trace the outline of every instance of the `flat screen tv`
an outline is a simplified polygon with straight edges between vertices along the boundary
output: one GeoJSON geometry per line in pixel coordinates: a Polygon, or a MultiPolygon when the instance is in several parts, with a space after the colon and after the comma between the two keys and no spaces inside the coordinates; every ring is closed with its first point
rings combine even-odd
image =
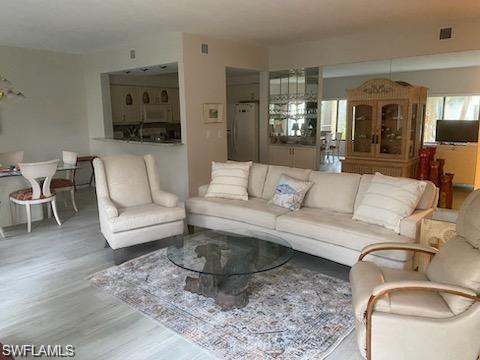
{"type": "Polygon", "coordinates": [[[473,120],[474,121],[458,120],[437,120],[436,133],[436,142],[459,143],[478,142],[479,128],[479,121],[473,120]]]}

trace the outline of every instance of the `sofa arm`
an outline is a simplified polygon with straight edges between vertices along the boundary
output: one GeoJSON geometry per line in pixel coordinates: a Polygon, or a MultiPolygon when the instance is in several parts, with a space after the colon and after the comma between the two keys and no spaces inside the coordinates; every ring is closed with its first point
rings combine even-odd
{"type": "Polygon", "coordinates": [[[152,193],[154,203],[165,207],[172,208],[177,206],[178,202],[178,196],[174,194],[160,190],[157,190],[153,192],[152,193]]]}
{"type": "Polygon", "coordinates": [[[102,197],[98,199],[99,209],[99,211],[103,212],[109,219],[113,218],[118,217],[118,211],[116,207],[110,199],[110,198],[106,197],[102,197]]]}
{"type": "Polygon", "coordinates": [[[400,223],[400,235],[408,237],[408,238],[417,239],[419,238],[422,219],[431,217],[434,211],[432,208],[425,210],[417,210],[411,215],[402,219],[400,223]]]}
{"type": "Polygon", "coordinates": [[[206,197],[205,196],[208,190],[209,184],[205,184],[207,185],[203,185],[198,188],[198,196],[202,197],[206,197]]]}
{"type": "Polygon", "coordinates": [[[433,214],[432,219],[446,222],[455,223],[457,222],[458,216],[458,211],[456,210],[447,209],[439,208],[433,214]]]}
{"type": "Polygon", "coordinates": [[[406,243],[388,242],[379,243],[370,245],[363,248],[360,256],[359,257],[358,261],[362,261],[365,256],[371,253],[379,251],[396,250],[419,252],[428,254],[432,256],[438,253],[438,249],[414,243],[406,243]]]}

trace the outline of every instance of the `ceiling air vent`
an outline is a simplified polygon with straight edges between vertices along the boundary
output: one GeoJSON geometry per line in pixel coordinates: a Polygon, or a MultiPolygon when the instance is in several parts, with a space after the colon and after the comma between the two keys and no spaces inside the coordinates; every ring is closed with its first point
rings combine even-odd
{"type": "Polygon", "coordinates": [[[450,27],[448,28],[444,28],[440,29],[440,34],[439,39],[442,40],[447,39],[451,39],[452,37],[452,28],[450,27]]]}
{"type": "Polygon", "coordinates": [[[204,54],[208,54],[208,44],[203,43],[202,45],[201,43],[201,53],[204,54]]]}

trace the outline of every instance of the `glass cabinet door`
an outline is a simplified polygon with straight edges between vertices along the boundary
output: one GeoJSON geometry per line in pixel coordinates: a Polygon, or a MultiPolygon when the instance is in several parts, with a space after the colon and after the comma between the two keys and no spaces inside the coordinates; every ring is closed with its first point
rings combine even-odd
{"type": "Polygon", "coordinates": [[[373,104],[360,103],[352,102],[350,112],[352,117],[351,126],[349,133],[351,144],[350,154],[355,155],[365,155],[369,156],[373,153],[374,125],[374,109],[373,104]]]}
{"type": "Polygon", "coordinates": [[[378,145],[377,149],[377,153],[380,157],[401,158],[403,153],[403,140],[407,115],[406,110],[406,102],[395,102],[389,103],[383,102],[379,102],[379,128],[377,128],[377,133],[375,137],[375,143],[378,145]]]}

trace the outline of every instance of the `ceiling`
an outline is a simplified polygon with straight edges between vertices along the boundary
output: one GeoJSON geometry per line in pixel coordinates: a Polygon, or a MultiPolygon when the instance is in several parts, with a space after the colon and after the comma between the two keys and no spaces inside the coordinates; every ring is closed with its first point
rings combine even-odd
{"type": "Polygon", "coordinates": [[[5,45],[81,53],[104,49],[131,38],[161,31],[176,31],[193,33],[246,41],[262,45],[316,39],[322,37],[372,30],[376,31],[382,27],[399,28],[426,24],[447,25],[451,22],[466,19],[476,20],[480,15],[480,4],[478,0],[399,0],[395,1],[375,0],[242,0],[103,0],[2,0],[0,10],[0,44],[5,45]]]}
{"type": "Polygon", "coordinates": [[[347,64],[342,64],[327,66],[323,67],[323,78],[329,78],[368,75],[385,74],[412,71],[457,68],[475,66],[480,66],[480,51],[477,50],[473,51],[455,52],[449,53],[411,57],[362,62],[347,64]]]}

